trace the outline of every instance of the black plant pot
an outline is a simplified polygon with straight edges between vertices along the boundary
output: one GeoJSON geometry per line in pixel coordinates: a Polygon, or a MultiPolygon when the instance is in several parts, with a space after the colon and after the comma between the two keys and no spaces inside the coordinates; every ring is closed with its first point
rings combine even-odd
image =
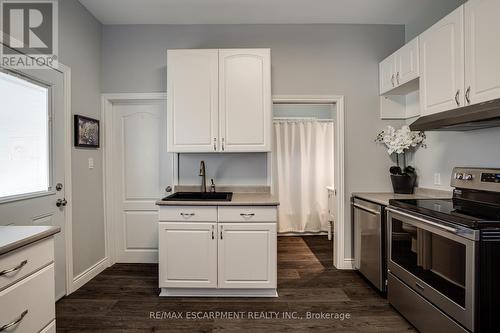
{"type": "Polygon", "coordinates": [[[394,193],[401,194],[411,194],[413,193],[417,177],[416,174],[409,174],[397,175],[391,174],[391,179],[393,187],[394,193]]]}

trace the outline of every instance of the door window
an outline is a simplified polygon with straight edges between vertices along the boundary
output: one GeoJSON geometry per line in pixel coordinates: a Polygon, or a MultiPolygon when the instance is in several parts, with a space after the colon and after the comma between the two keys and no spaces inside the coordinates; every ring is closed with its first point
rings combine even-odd
{"type": "Polygon", "coordinates": [[[0,201],[5,201],[14,198],[41,194],[50,190],[51,175],[50,158],[51,154],[50,133],[50,88],[22,77],[9,74],[5,72],[0,72],[0,201]]]}

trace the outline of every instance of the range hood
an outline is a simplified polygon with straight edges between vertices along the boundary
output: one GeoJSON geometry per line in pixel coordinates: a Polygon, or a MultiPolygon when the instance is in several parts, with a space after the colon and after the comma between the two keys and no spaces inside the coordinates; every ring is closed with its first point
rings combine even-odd
{"type": "Polygon", "coordinates": [[[421,117],[410,125],[411,130],[420,131],[466,131],[487,128],[500,126],[500,98],[486,102],[459,108],[431,115],[421,117]]]}

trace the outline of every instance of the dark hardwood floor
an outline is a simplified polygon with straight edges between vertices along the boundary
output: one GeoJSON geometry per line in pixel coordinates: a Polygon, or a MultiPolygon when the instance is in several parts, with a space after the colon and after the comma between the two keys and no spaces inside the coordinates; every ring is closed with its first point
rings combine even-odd
{"type": "Polygon", "coordinates": [[[118,264],[109,268],[70,296],[62,299],[56,304],[57,332],[245,332],[414,332],[413,328],[376,292],[355,272],[335,270],[332,266],[332,244],[324,237],[313,236],[309,237],[278,237],[278,298],[158,298],[157,264],[118,264]],[[307,312],[344,316],[344,321],[339,318],[307,318],[307,312]],[[240,313],[240,319],[216,318],[216,313],[228,316],[240,313]],[[194,312],[199,316],[215,316],[207,319],[192,319],[194,312]],[[151,313],[158,313],[159,319],[150,318],[151,313]]]}

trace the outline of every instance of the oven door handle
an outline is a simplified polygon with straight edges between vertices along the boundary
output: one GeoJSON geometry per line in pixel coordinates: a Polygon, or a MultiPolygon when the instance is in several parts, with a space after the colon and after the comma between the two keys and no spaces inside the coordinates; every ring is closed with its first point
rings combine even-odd
{"type": "Polygon", "coordinates": [[[460,230],[456,228],[451,227],[437,223],[409,214],[400,211],[389,207],[385,209],[387,211],[404,216],[405,217],[418,221],[423,223],[437,228],[443,230],[454,233],[455,234],[459,234],[460,230]]]}
{"type": "Polygon", "coordinates": [[[353,205],[354,207],[367,212],[374,215],[380,215],[380,212],[363,206],[356,203],[353,203],[353,205]]]}

